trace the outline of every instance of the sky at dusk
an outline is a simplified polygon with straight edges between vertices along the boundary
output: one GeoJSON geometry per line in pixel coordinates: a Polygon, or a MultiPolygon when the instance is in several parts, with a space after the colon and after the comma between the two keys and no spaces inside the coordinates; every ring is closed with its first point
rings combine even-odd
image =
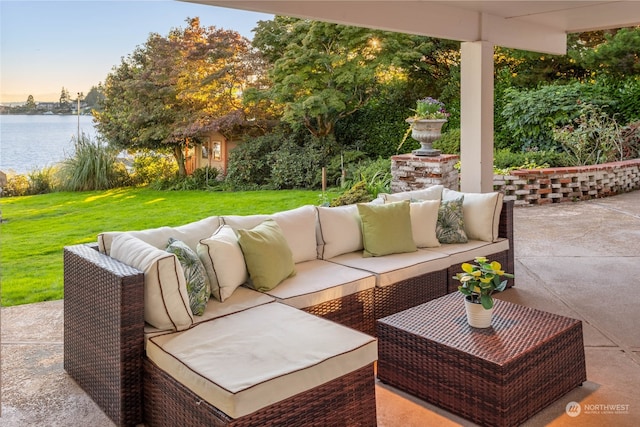
{"type": "Polygon", "coordinates": [[[187,17],[199,17],[201,25],[234,30],[251,39],[257,21],[273,19],[269,15],[170,0],[104,1],[85,0],[75,1],[58,1],[0,0],[0,103],[25,102],[29,95],[33,95],[36,102],[57,101],[64,86],[74,99],[79,91],[86,94],[93,86],[105,81],[107,74],[138,46],[145,44],[150,32],[165,35],[173,28],[185,27],[187,17]]]}

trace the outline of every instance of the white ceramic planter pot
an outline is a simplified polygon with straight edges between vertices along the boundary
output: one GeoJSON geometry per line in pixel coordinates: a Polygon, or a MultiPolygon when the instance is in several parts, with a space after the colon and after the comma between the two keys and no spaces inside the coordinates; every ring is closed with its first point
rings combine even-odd
{"type": "Polygon", "coordinates": [[[491,324],[493,308],[487,310],[479,303],[474,303],[470,301],[469,297],[465,297],[464,301],[467,318],[469,325],[476,328],[487,328],[491,327],[491,324]]]}

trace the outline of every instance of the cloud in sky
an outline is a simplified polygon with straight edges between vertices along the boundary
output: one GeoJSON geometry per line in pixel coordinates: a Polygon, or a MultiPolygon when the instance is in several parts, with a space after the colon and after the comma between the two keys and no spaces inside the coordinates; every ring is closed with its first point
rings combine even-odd
{"type": "Polygon", "coordinates": [[[236,30],[245,37],[252,38],[252,32],[258,21],[273,19],[270,15],[169,0],[129,1],[14,1],[0,0],[0,102],[23,102],[32,94],[37,102],[57,101],[64,86],[74,98],[77,92],[87,93],[91,87],[105,81],[106,75],[137,47],[145,43],[150,33],[165,35],[173,28],[184,27],[188,17],[200,17],[201,25],[236,30]]]}

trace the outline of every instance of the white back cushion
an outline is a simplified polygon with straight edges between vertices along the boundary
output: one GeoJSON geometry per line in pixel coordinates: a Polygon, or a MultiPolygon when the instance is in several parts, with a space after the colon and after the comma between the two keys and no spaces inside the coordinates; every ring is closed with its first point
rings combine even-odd
{"type": "Polygon", "coordinates": [[[316,224],[317,219],[315,207],[310,205],[306,205],[301,207],[276,213],[272,215],[228,216],[224,216],[222,220],[224,224],[228,225],[235,230],[242,229],[251,229],[269,218],[274,219],[280,228],[293,254],[294,263],[297,263],[317,259],[316,224]]]}
{"type": "Polygon", "coordinates": [[[444,189],[442,196],[443,200],[449,200],[456,199],[464,194],[463,206],[464,228],[469,239],[486,241],[487,242],[494,242],[498,240],[498,231],[499,223],[503,202],[503,194],[498,192],[482,193],[463,193],[447,189],[444,189]]]}
{"type": "Polygon", "coordinates": [[[182,267],[176,256],[153,246],[127,233],[122,233],[114,238],[111,248],[111,257],[144,272],[144,303],[145,321],[158,329],[167,330],[185,330],[193,324],[193,315],[190,308],[185,278],[182,267]]]}
{"type": "MultiPolygon", "coordinates": [[[[195,250],[200,239],[210,236],[221,224],[219,216],[212,216],[195,222],[176,227],[162,227],[137,231],[126,232],[133,236],[157,248],[162,249],[166,247],[168,239],[172,237],[178,240],[185,242],[190,248],[195,250]]],[[[110,256],[113,239],[125,232],[105,232],[98,235],[98,242],[100,251],[110,256]]]]}
{"type": "Polygon", "coordinates": [[[390,194],[383,193],[378,195],[384,199],[385,203],[388,203],[406,200],[441,200],[444,187],[443,185],[435,185],[424,189],[414,190],[390,194]]]}

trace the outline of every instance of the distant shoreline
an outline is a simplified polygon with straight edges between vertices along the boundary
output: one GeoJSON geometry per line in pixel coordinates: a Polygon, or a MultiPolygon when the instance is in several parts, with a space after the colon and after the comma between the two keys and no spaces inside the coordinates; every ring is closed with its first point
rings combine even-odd
{"type": "MultiPolygon", "coordinates": [[[[22,112],[19,113],[15,112],[10,112],[0,111],[0,115],[25,115],[29,116],[46,115],[69,116],[77,116],[78,114],[74,112],[66,113],[55,113],[47,111],[28,113],[22,112]]],[[[89,113],[82,113],[79,115],[84,116],[90,116],[93,114],[89,113]]]]}

